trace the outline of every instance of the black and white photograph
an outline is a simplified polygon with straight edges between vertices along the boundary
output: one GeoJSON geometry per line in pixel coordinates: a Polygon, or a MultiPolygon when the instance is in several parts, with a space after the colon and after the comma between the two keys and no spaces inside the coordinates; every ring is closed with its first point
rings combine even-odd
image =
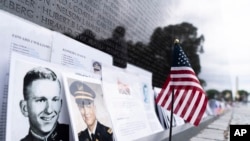
{"type": "Polygon", "coordinates": [[[6,140],[11,141],[23,141],[46,140],[68,141],[72,139],[70,139],[70,125],[64,91],[63,84],[61,76],[60,68],[52,67],[52,65],[46,62],[40,61],[35,61],[36,59],[15,54],[11,58],[10,76],[9,87],[8,100],[7,123],[7,133],[6,140]]]}

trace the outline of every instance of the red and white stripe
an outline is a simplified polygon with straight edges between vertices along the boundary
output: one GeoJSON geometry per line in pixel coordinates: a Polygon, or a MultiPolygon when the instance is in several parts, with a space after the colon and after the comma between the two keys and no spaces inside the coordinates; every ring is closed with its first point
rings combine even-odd
{"type": "Polygon", "coordinates": [[[172,110],[171,107],[172,93],[174,89],[174,100],[173,113],[181,117],[188,122],[189,122],[195,125],[195,126],[199,125],[199,124],[206,109],[207,103],[207,99],[206,95],[203,90],[198,79],[197,78],[192,68],[188,67],[171,67],[171,71],[169,76],[166,81],[161,91],[157,97],[156,100],[157,104],[162,106],[163,107],[168,110],[172,110]]]}

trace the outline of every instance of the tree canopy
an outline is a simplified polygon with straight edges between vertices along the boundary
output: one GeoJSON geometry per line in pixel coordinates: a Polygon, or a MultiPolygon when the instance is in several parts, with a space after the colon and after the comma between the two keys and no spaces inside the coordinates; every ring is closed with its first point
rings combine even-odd
{"type": "MultiPolygon", "coordinates": [[[[171,55],[174,42],[175,38],[180,40],[180,44],[186,54],[193,69],[198,76],[201,70],[199,55],[200,50],[203,50],[202,44],[205,40],[203,35],[198,36],[197,30],[198,29],[191,24],[186,22],[182,22],[184,23],[174,25],[170,25],[165,27],[157,27],[152,34],[148,45],[139,42],[134,44],[129,43],[128,48],[129,62],[152,72],[153,74],[153,85],[157,87],[162,87],[170,70],[171,64],[171,55]]],[[[202,85],[205,85],[205,81],[201,79],[202,85]]]]}

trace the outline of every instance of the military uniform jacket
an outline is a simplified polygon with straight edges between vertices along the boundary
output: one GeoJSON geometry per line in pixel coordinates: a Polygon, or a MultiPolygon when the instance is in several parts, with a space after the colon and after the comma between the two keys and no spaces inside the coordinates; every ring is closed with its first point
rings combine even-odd
{"type": "MultiPolygon", "coordinates": [[[[112,129],[109,129],[111,128],[105,126],[98,122],[97,121],[97,125],[95,133],[96,140],[94,141],[113,141],[113,136],[112,129]]],[[[92,141],[88,132],[88,129],[84,129],[86,130],[80,132],[78,135],[79,141],[92,141]]]]}
{"type": "Polygon", "coordinates": [[[69,126],[65,124],[61,124],[57,123],[56,128],[48,135],[50,136],[44,137],[37,137],[32,134],[30,130],[29,133],[25,138],[21,139],[21,141],[69,141],[69,126]]]}

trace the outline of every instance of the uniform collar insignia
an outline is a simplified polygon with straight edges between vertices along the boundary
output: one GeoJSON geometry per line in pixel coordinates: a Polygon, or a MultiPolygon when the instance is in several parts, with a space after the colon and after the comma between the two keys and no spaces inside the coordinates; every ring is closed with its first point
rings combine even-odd
{"type": "Polygon", "coordinates": [[[79,84],[77,84],[77,88],[79,91],[83,91],[83,86],[79,84]]]}
{"type": "Polygon", "coordinates": [[[112,129],[110,128],[106,131],[110,134],[112,134],[112,129]]]}

